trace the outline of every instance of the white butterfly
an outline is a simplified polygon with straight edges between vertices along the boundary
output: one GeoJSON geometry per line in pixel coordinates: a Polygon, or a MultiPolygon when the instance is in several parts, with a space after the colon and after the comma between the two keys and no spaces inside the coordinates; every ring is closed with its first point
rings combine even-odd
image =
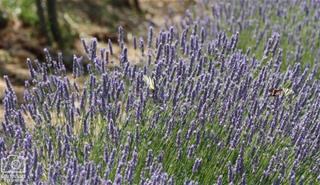
{"type": "Polygon", "coordinates": [[[143,77],[143,81],[148,85],[149,89],[154,90],[155,90],[154,80],[152,78],[145,75],[143,77]]]}

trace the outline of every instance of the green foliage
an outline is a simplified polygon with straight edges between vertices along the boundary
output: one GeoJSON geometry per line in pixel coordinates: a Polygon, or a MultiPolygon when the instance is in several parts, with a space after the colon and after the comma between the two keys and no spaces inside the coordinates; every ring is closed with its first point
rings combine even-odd
{"type": "Polygon", "coordinates": [[[28,25],[33,25],[37,24],[38,20],[38,18],[36,12],[36,8],[34,2],[34,0],[3,0],[1,1],[0,2],[0,6],[8,10],[8,11],[11,15],[16,16],[23,21],[23,23],[27,24],[28,25]]]}

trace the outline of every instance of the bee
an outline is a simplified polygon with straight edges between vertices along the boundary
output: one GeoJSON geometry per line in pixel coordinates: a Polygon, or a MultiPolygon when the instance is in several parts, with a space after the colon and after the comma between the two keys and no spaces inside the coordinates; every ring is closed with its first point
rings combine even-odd
{"type": "Polygon", "coordinates": [[[269,96],[275,96],[273,97],[277,96],[281,96],[279,95],[283,94],[283,89],[281,88],[271,88],[273,89],[269,89],[269,96]]]}
{"type": "Polygon", "coordinates": [[[285,88],[271,88],[273,89],[269,89],[269,96],[275,96],[273,97],[283,95],[285,96],[288,96],[294,93],[293,90],[285,88]]]}
{"type": "Polygon", "coordinates": [[[149,77],[145,75],[143,77],[143,81],[146,83],[150,90],[155,90],[155,86],[153,78],[149,77]]]}

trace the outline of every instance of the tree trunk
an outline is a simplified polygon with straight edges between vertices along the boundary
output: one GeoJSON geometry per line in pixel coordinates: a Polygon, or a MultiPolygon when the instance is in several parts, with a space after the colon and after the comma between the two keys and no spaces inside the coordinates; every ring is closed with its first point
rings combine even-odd
{"type": "Polygon", "coordinates": [[[36,0],[37,15],[38,15],[40,26],[40,31],[43,36],[45,36],[46,39],[48,44],[52,43],[51,42],[51,40],[48,34],[46,24],[45,16],[43,7],[42,0],[36,0]]]}
{"type": "Polygon", "coordinates": [[[114,6],[123,7],[130,7],[130,3],[129,0],[112,0],[111,2],[114,6]]]}
{"type": "Polygon", "coordinates": [[[57,9],[56,8],[56,0],[47,0],[47,7],[49,23],[52,34],[54,39],[57,43],[60,48],[63,49],[63,42],[61,32],[58,21],[57,9]]]}
{"type": "Polygon", "coordinates": [[[141,8],[140,5],[139,0],[134,0],[134,5],[137,11],[140,12],[141,12],[141,8]]]}

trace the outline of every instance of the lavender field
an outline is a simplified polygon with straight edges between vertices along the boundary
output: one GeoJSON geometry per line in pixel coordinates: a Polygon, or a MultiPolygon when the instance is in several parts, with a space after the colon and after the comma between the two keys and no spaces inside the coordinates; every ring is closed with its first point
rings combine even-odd
{"type": "Polygon", "coordinates": [[[96,38],[89,39],[81,38],[85,55],[73,55],[72,71],[67,71],[66,62],[62,53],[53,53],[44,48],[45,61],[26,59],[31,78],[26,81],[22,104],[19,101],[8,76],[4,76],[6,87],[3,100],[4,114],[0,136],[1,184],[66,184],[115,185],[126,184],[159,185],[208,185],[239,184],[243,185],[320,184],[320,84],[319,79],[320,43],[320,0],[229,0],[219,1],[201,0],[187,9],[184,15],[172,24],[167,23],[159,30],[151,27],[142,34],[128,38],[125,29],[119,24],[117,42],[109,40],[106,46],[99,45],[96,38]],[[7,174],[14,174],[10,179],[7,174]]]}

